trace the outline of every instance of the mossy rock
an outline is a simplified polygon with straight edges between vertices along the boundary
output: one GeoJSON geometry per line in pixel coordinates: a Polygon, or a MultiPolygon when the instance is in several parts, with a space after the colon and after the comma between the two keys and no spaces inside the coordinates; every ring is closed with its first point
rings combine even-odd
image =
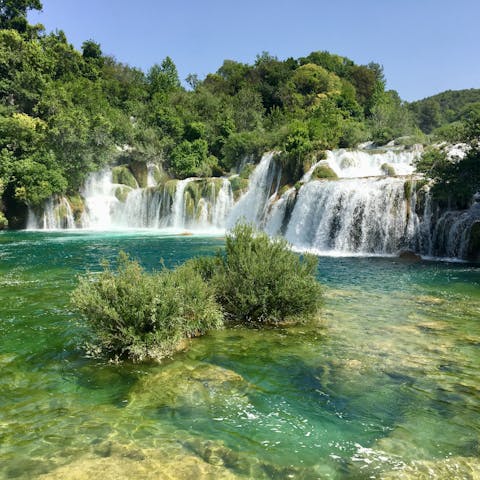
{"type": "Polygon", "coordinates": [[[85,210],[85,206],[83,198],[79,195],[78,194],[67,197],[67,199],[71,208],[75,222],[78,223],[80,220],[85,210]]]}
{"type": "Polygon", "coordinates": [[[312,179],[316,180],[319,179],[327,179],[334,180],[338,179],[338,177],[334,170],[329,166],[325,164],[324,164],[317,166],[314,170],[312,174],[312,179]]]}
{"type": "Polygon", "coordinates": [[[123,166],[117,166],[112,169],[112,180],[114,184],[120,184],[125,185],[131,188],[137,188],[138,186],[137,182],[134,176],[127,166],[121,165],[123,166]]]}
{"type": "Polygon", "coordinates": [[[137,182],[139,187],[146,188],[148,184],[148,168],[146,163],[136,160],[132,160],[129,165],[129,168],[137,182]]]}
{"type": "Polygon", "coordinates": [[[385,163],[381,165],[381,170],[384,175],[391,177],[395,176],[396,174],[395,170],[393,166],[387,163],[385,163]]]}
{"type": "Polygon", "coordinates": [[[154,165],[153,168],[153,178],[157,185],[166,183],[170,178],[166,172],[164,171],[162,167],[158,165],[154,165]]]}
{"type": "Polygon", "coordinates": [[[120,202],[125,203],[129,194],[131,191],[133,189],[127,186],[120,186],[116,188],[115,192],[115,196],[120,202]]]}
{"type": "Polygon", "coordinates": [[[190,192],[186,191],[184,194],[185,209],[186,219],[190,219],[194,218],[195,214],[196,204],[195,200],[192,196],[190,192]]]}
{"type": "Polygon", "coordinates": [[[149,375],[136,384],[130,393],[129,408],[137,409],[141,406],[156,409],[162,407],[168,407],[173,409],[188,406],[196,408],[206,407],[210,408],[212,401],[216,401],[220,409],[226,399],[236,400],[239,405],[243,403],[248,406],[248,398],[246,394],[249,385],[240,375],[233,371],[216,365],[205,363],[176,363],[166,365],[155,373],[149,375]]]}
{"type": "Polygon", "coordinates": [[[2,230],[8,228],[8,221],[3,213],[4,212],[0,212],[0,230],[2,230]]]}
{"type": "Polygon", "coordinates": [[[255,169],[255,165],[251,163],[247,163],[240,172],[239,175],[240,178],[245,179],[249,179],[250,176],[255,169]]]}
{"type": "Polygon", "coordinates": [[[292,186],[287,184],[288,185],[284,185],[279,189],[278,194],[278,196],[281,197],[289,190],[293,187],[292,186]]]}
{"type": "Polygon", "coordinates": [[[210,178],[205,180],[202,186],[202,190],[201,194],[203,198],[208,199],[212,198],[212,192],[215,199],[217,197],[223,185],[223,179],[219,178],[210,178]]]}
{"type": "Polygon", "coordinates": [[[475,261],[480,261],[480,221],[476,221],[472,226],[470,232],[470,236],[468,250],[468,259],[475,261]]]}
{"type": "Polygon", "coordinates": [[[405,199],[409,200],[411,198],[413,182],[409,179],[405,181],[404,186],[404,193],[405,199]]]}
{"type": "Polygon", "coordinates": [[[185,188],[185,194],[189,194],[195,205],[198,204],[199,201],[202,196],[202,188],[205,183],[206,185],[206,180],[196,180],[188,183],[185,188]]]}
{"type": "Polygon", "coordinates": [[[166,181],[163,187],[170,197],[172,198],[176,195],[175,194],[177,187],[178,181],[177,179],[174,179],[166,181]]]}
{"type": "Polygon", "coordinates": [[[234,177],[230,177],[230,182],[233,195],[235,201],[237,201],[240,197],[248,188],[249,181],[247,179],[243,179],[238,176],[232,176],[234,177]]]}

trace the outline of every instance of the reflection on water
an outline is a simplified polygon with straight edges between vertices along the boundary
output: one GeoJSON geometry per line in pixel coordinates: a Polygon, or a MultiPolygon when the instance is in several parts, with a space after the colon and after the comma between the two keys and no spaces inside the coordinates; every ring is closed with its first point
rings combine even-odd
{"type": "Polygon", "coordinates": [[[68,308],[68,296],[80,272],[97,269],[100,258],[114,260],[120,248],[130,253],[150,269],[158,268],[162,258],[169,267],[197,254],[210,254],[223,245],[222,238],[160,236],[139,233],[75,234],[59,233],[0,233],[0,478],[41,479],[259,478],[338,479],[387,478],[475,478],[480,466],[480,270],[470,265],[424,262],[411,265],[387,258],[320,258],[319,277],[325,287],[325,306],[317,324],[292,328],[262,331],[238,329],[221,331],[191,342],[189,350],[160,365],[114,365],[84,357],[78,341],[85,327],[68,308]]]}

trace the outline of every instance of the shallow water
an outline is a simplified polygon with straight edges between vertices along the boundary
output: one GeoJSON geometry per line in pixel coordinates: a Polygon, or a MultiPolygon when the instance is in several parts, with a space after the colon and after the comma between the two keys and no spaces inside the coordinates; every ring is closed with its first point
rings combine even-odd
{"type": "Polygon", "coordinates": [[[224,330],[191,342],[189,350],[160,365],[113,365],[85,357],[79,340],[85,328],[79,318],[68,309],[68,297],[76,282],[76,276],[88,270],[98,270],[101,258],[113,260],[122,248],[151,269],[160,267],[160,258],[169,267],[197,254],[211,254],[224,243],[217,237],[176,237],[144,232],[89,233],[55,232],[0,233],[0,478],[84,479],[93,478],[297,478],[301,479],[424,478],[477,478],[480,467],[480,268],[471,265],[428,262],[409,264],[390,258],[320,258],[318,275],[325,288],[325,304],[319,324],[285,329],[260,331],[240,329],[224,330]]]}

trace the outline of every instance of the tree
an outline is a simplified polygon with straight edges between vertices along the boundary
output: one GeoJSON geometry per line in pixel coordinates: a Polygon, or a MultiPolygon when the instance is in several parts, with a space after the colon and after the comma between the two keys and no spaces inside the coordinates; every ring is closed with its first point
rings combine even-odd
{"type": "Polygon", "coordinates": [[[102,52],[100,44],[95,42],[92,40],[87,40],[82,43],[82,52],[83,58],[88,59],[100,59],[102,56],[102,52]]]}
{"type": "Polygon", "coordinates": [[[161,65],[156,64],[151,67],[148,73],[147,78],[150,87],[150,91],[152,96],[156,93],[163,92],[170,92],[179,88],[180,88],[180,83],[177,69],[172,59],[168,56],[162,61],[161,65]]]}
{"type": "Polygon", "coordinates": [[[14,29],[22,33],[26,33],[29,27],[27,19],[27,11],[32,10],[42,10],[43,6],[40,0],[0,0],[0,29],[14,29]]]}
{"type": "Polygon", "coordinates": [[[432,192],[435,199],[455,205],[460,208],[468,207],[473,195],[480,190],[480,115],[474,115],[464,123],[463,140],[467,145],[467,150],[464,156],[451,158],[445,148],[431,148],[426,151],[416,165],[417,170],[425,175],[433,181],[432,192]]]}

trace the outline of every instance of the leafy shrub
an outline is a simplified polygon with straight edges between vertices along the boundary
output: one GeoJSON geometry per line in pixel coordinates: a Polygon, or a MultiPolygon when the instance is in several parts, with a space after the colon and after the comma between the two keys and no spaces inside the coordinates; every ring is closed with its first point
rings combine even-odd
{"type": "MultiPolygon", "coordinates": [[[[208,145],[206,141],[202,139],[198,139],[191,142],[186,140],[177,145],[171,152],[170,167],[173,174],[179,178],[185,178],[197,175],[201,166],[207,161],[208,153],[208,145]]],[[[211,174],[211,169],[209,173],[211,174]]]]}
{"type": "Polygon", "coordinates": [[[384,174],[384,175],[392,177],[396,175],[396,174],[395,170],[393,166],[387,163],[383,163],[381,166],[381,170],[384,174]]]}
{"type": "MultiPolygon", "coordinates": [[[[217,298],[223,308],[225,314],[231,322],[249,325],[274,324],[285,321],[303,321],[316,314],[320,306],[321,288],[315,277],[317,259],[312,254],[300,257],[289,249],[288,244],[284,239],[270,239],[267,234],[253,230],[253,226],[238,224],[226,238],[226,252],[221,266],[212,277],[212,282],[216,291],[217,298]]],[[[205,267],[204,277],[208,276],[208,271],[205,267]]]]}
{"type": "Polygon", "coordinates": [[[249,178],[255,169],[255,165],[251,163],[247,163],[240,172],[238,176],[242,179],[249,179],[249,178]]]}
{"type": "Polygon", "coordinates": [[[141,266],[123,253],[119,257],[119,263],[116,273],[106,263],[101,274],[82,277],[72,296],[72,303],[85,317],[94,335],[94,346],[96,351],[114,359],[130,358],[134,360],[160,359],[171,354],[182,347],[182,343],[185,339],[202,335],[208,331],[222,326],[222,313],[215,301],[212,289],[202,278],[192,265],[187,264],[174,270],[165,269],[151,274],[145,273],[141,266]]]}
{"type": "Polygon", "coordinates": [[[116,184],[120,184],[125,185],[132,188],[137,188],[138,184],[134,176],[130,170],[125,166],[117,166],[112,169],[112,182],[116,184]]]}
{"type": "Polygon", "coordinates": [[[0,230],[5,229],[8,227],[8,221],[4,215],[3,212],[0,212],[0,230]]]}

